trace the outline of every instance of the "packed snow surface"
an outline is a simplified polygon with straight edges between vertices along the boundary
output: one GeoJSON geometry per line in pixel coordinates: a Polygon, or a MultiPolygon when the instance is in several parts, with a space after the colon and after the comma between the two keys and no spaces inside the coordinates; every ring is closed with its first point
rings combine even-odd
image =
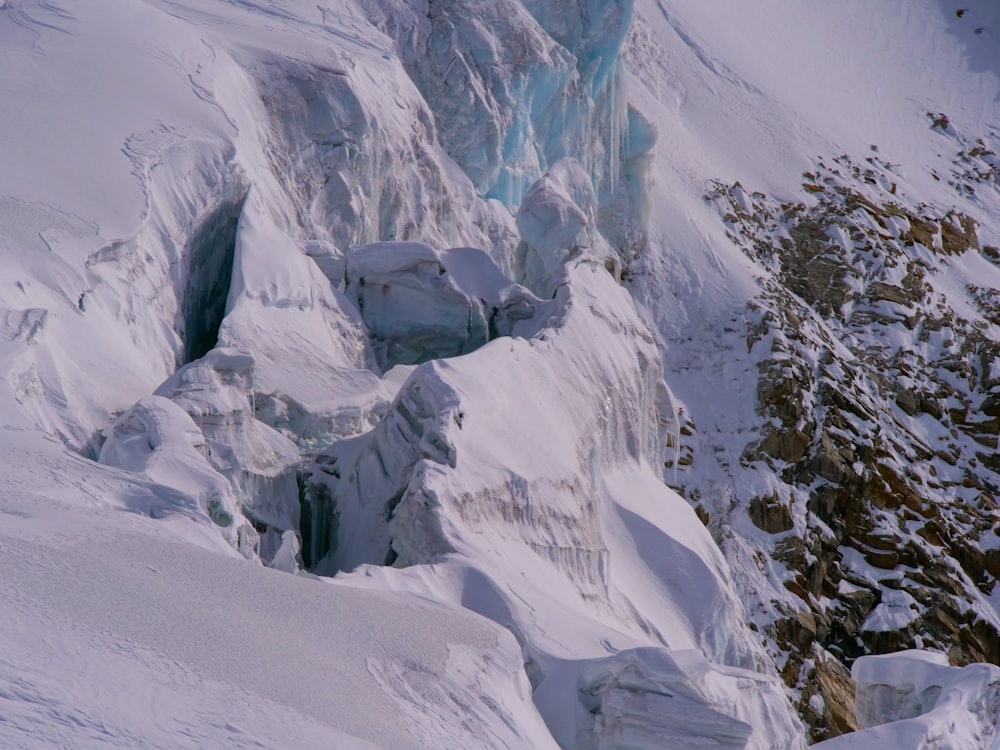
{"type": "Polygon", "coordinates": [[[81,462],[69,487],[64,483],[66,459],[57,445],[9,427],[0,448],[6,469],[0,483],[0,586],[3,641],[0,650],[0,732],[5,747],[225,747],[426,748],[446,746],[555,747],[532,705],[516,642],[504,630],[463,611],[404,595],[373,592],[252,566],[222,545],[209,527],[195,520],[197,510],[179,505],[148,480],[138,484],[119,473],[81,462]],[[428,717],[448,707],[450,694],[465,696],[461,719],[437,728],[428,717]],[[152,501],[159,508],[136,514],[152,501]]]}

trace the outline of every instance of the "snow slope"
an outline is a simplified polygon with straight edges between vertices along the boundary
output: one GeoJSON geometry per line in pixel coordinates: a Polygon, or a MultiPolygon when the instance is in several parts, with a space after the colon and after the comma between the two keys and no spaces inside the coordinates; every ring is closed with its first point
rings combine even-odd
{"type": "Polygon", "coordinates": [[[995,446],[983,432],[998,334],[989,302],[1000,280],[985,248],[998,242],[996,176],[988,162],[971,168],[965,161],[995,160],[999,75],[995,9],[991,3],[690,3],[665,1],[638,4],[626,51],[630,100],[660,132],[651,167],[651,248],[627,272],[630,288],[645,302],[662,333],[666,378],[684,413],[664,478],[703,511],[738,576],[739,583],[817,739],[854,728],[847,664],[861,653],[927,645],[948,650],[957,661],[995,660],[997,614],[992,570],[995,473],[986,460],[995,446]],[[900,628],[871,628],[868,618],[902,584],[929,614],[900,628]],[[891,214],[938,219],[958,228],[959,214],[976,222],[968,244],[903,238],[917,221],[892,219],[891,214]],[[927,267],[925,291],[894,295],[913,264],[927,267]],[[914,388],[943,405],[909,408],[906,391],[914,388]],[[949,542],[921,527],[940,510],[949,542]],[[962,389],[952,405],[945,393],[956,384],[962,389]],[[970,363],[963,376],[953,376],[960,360],[970,363]],[[948,444],[959,453],[935,457],[948,444]],[[958,630],[984,634],[959,639],[958,630]],[[872,210],[852,213],[863,200],[872,210]],[[940,319],[944,336],[930,333],[940,319]]]}
{"type": "MultiPolygon", "coordinates": [[[[833,708],[850,712],[847,699],[809,669],[857,656],[820,641],[816,625],[843,597],[872,598],[859,633],[920,629],[902,573],[885,576],[852,536],[828,569],[849,570],[843,589],[806,591],[795,576],[827,580],[786,553],[801,538],[804,561],[819,560],[827,523],[811,499],[818,484],[745,452],[779,421],[760,400],[775,333],[754,334],[768,310],[772,327],[807,331],[806,365],[852,363],[869,341],[788,280],[803,271],[753,254],[796,228],[757,220],[773,205],[800,200],[807,171],[843,188],[817,160],[881,155],[865,200],[893,207],[892,253],[932,205],[938,246],[965,226],[951,207],[978,222],[977,249],[1000,240],[994,185],[972,193],[951,185],[957,147],[984,169],[974,138],[997,139],[996,12],[983,3],[962,16],[929,0],[846,3],[540,0],[250,2],[8,0],[0,5],[0,439],[0,633],[0,741],[15,747],[79,746],[594,747],[804,747],[807,735],[796,710],[824,737],[833,708]],[[778,540],[750,519],[765,513],[791,534],[778,540]],[[754,511],[772,494],[786,510],[754,511]]],[[[934,287],[970,327],[985,316],[967,285],[1000,286],[986,257],[927,262],[934,287]]],[[[1000,622],[992,595],[955,565],[948,573],[985,627],[1000,622]]],[[[898,459],[921,434],[922,422],[891,443],[898,459]]],[[[966,531],[962,493],[943,535],[966,531]]],[[[836,450],[822,425],[812,424],[814,450],[836,450]]],[[[903,350],[912,343],[898,328],[883,331],[903,350]]],[[[956,477],[976,449],[967,434],[956,477]]],[[[852,253],[848,228],[827,233],[852,253]]],[[[859,271],[856,297],[877,283],[859,271]]],[[[996,322],[985,322],[979,337],[996,340],[996,322]]],[[[962,708],[941,703],[942,722],[962,708]]],[[[877,284],[903,284],[889,269],[877,284]]],[[[967,645],[959,658],[990,656],[967,645]]]]}
{"type": "Polygon", "coordinates": [[[4,430],[0,538],[3,640],[0,649],[0,733],[5,747],[258,747],[415,748],[447,745],[555,747],[532,705],[517,646],[507,632],[467,613],[410,596],[375,593],[250,565],[232,551],[190,510],[164,499],[162,488],[77,459],[68,483],[65,454],[49,440],[10,426],[4,430]],[[463,695],[462,720],[436,724],[450,704],[449,694],[463,695]]]}

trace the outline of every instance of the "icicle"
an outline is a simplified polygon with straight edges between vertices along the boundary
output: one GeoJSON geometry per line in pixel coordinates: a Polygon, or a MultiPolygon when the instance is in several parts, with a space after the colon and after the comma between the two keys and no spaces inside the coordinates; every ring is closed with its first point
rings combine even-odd
{"type": "Polygon", "coordinates": [[[622,77],[623,73],[623,64],[620,56],[608,80],[607,104],[610,109],[610,134],[608,147],[609,173],[610,186],[612,190],[618,186],[621,176],[621,156],[628,138],[628,122],[627,105],[622,77]]]}
{"type": "Polygon", "coordinates": [[[673,468],[674,472],[673,481],[673,485],[676,489],[678,485],[678,473],[680,453],[680,417],[682,410],[675,411],[674,426],[674,447],[673,468]]]}

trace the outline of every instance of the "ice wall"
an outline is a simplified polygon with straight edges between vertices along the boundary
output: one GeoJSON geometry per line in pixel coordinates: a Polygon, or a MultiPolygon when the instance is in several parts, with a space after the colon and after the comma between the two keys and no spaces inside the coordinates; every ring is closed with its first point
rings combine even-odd
{"type": "Polygon", "coordinates": [[[613,276],[620,279],[621,261],[597,227],[598,200],[589,176],[576,159],[564,158],[558,162],[530,187],[518,210],[516,220],[521,239],[514,262],[514,271],[525,284],[545,297],[551,296],[567,261],[586,253],[603,262],[613,276]]]}
{"type": "Polygon", "coordinates": [[[229,479],[242,503],[242,511],[264,529],[266,535],[262,543],[262,554],[269,560],[277,549],[281,532],[298,529],[298,490],[295,473],[300,454],[292,442],[255,418],[254,407],[253,357],[247,352],[216,347],[204,357],[181,368],[155,391],[155,395],[168,398],[187,413],[205,436],[205,455],[217,470],[229,479]]]}
{"type": "MultiPolygon", "coordinates": [[[[619,278],[622,262],[641,245],[644,155],[652,144],[653,129],[625,106],[620,50],[630,5],[493,2],[364,3],[388,39],[344,5],[181,2],[137,5],[149,32],[150,52],[108,45],[114,68],[136,74],[110,77],[104,103],[129,102],[86,132],[105,133],[114,124],[105,162],[127,156],[114,201],[140,208],[125,220],[105,206],[91,225],[54,210],[18,229],[18,249],[41,233],[62,265],[11,261],[27,290],[3,287],[3,359],[30,414],[75,445],[85,444],[121,408],[101,455],[109,465],[151,476],[162,494],[246,548],[241,514],[263,529],[261,556],[290,571],[296,566],[296,527],[306,563],[360,587],[398,589],[481,613],[513,632],[549,731],[568,747],[579,738],[612,746],[662,731],[654,716],[673,685],[714,722],[691,740],[747,741],[752,748],[802,744],[797,724],[754,634],[745,627],[723,556],[687,503],[661,483],[660,352],[619,278]],[[293,468],[301,454],[320,453],[302,490],[302,519],[293,468]],[[699,669],[675,674],[663,664],[690,649],[705,654],[699,669]],[[531,281],[544,300],[510,282],[485,257],[531,281]],[[379,354],[378,341],[396,341],[405,356],[379,354]],[[212,349],[172,375],[174,368],[207,346],[212,349]],[[348,250],[387,239],[397,244],[348,250]]],[[[401,673],[393,665],[370,665],[389,683],[401,673]]],[[[415,709],[425,723],[442,702],[415,709]]],[[[429,680],[409,675],[418,692],[429,680]]]]}
{"type": "Polygon", "coordinates": [[[224,316],[232,278],[238,222],[247,193],[247,186],[242,175],[237,174],[226,187],[217,204],[200,219],[192,231],[183,255],[186,260],[186,277],[180,302],[183,321],[181,328],[184,344],[184,363],[199,359],[218,344],[218,332],[224,316]]]}
{"type": "Polygon", "coordinates": [[[411,77],[431,107],[442,144],[484,194],[515,210],[533,184],[562,158],[571,157],[584,166],[599,200],[602,229],[622,255],[630,256],[641,241],[644,200],[641,157],[652,145],[648,137],[651,130],[638,113],[627,109],[620,50],[631,19],[632,2],[592,3],[506,2],[456,1],[435,4],[425,14],[403,2],[363,4],[370,18],[392,38],[411,77]],[[632,123],[637,124],[635,137],[630,133],[632,123]]]}
{"type": "Polygon", "coordinates": [[[254,417],[253,357],[248,352],[217,347],[199,359],[182,367],[155,391],[122,414],[108,431],[98,459],[101,463],[142,474],[187,498],[194,511],[216,523],[230,543],[248,557],[271,562],[282,546],[293,560],[299,542],[282,538],[285,533],[299,531],[299,503],[296,473],[300,454],[293,443],[254,417]]]}
{"type": "Polygon", "coordinates": [[[475,350],[497,335],[508,335],[520,321],[531,318],[542,303],[529,292],[505,278],[484,252],[473,248],[458,248],[442,253],[423,243],[379,243],[353,248],[347,255],[345,269],[346,295],[357,307],[371,337],[376,359],[382,370],[400,364],[419,364],[430,360],[460,355],[475,350]]]}

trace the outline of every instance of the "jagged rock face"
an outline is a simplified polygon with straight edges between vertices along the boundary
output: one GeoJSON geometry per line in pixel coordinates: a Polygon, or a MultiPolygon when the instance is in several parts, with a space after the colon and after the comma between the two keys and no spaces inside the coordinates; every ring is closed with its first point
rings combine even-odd
{"type": "MultiPolygon", "coordinates": [[[[773,472],[782,482],[772,493],[744,499],[751,523],[775,537],[773,555],[787,570],[778,581],[801,602],[773,616],[770,629],[778,649],[789,654],[784,673],[789,685],[801,689],[801,706],[818,739],[853,728],[837,709],[840,680],[804,666],[833,656],[848,666],[860,655],[924,646],[941,648],[955,664],[1000,660],[1000,621],[986,599],[996,586],[996,542],[998,473],[996,407],[1000,350],[990,315],[992,295],[974,284],[942,281],[953,269],[993,263],[991,254],[979,246],[975,220],[955,210],[911,205],[897,190],[892,166],[874,155],[861,167],[843,156],[804,174],[802,202],[781,204],[739,185],[717,186],[705,197],[716,205],[733,242],[766,271],[762,293],[751,305],[746,345],[758,368],[757,404],[764,423],[757,437],[746,445],[740,461],[745,470],[773,472]]],[[[995,183],[995,167],[978,175],[987,186],[995,183]]],[[[987,151],[979,145],[969,151],[980,157],[987,151]]]]}

